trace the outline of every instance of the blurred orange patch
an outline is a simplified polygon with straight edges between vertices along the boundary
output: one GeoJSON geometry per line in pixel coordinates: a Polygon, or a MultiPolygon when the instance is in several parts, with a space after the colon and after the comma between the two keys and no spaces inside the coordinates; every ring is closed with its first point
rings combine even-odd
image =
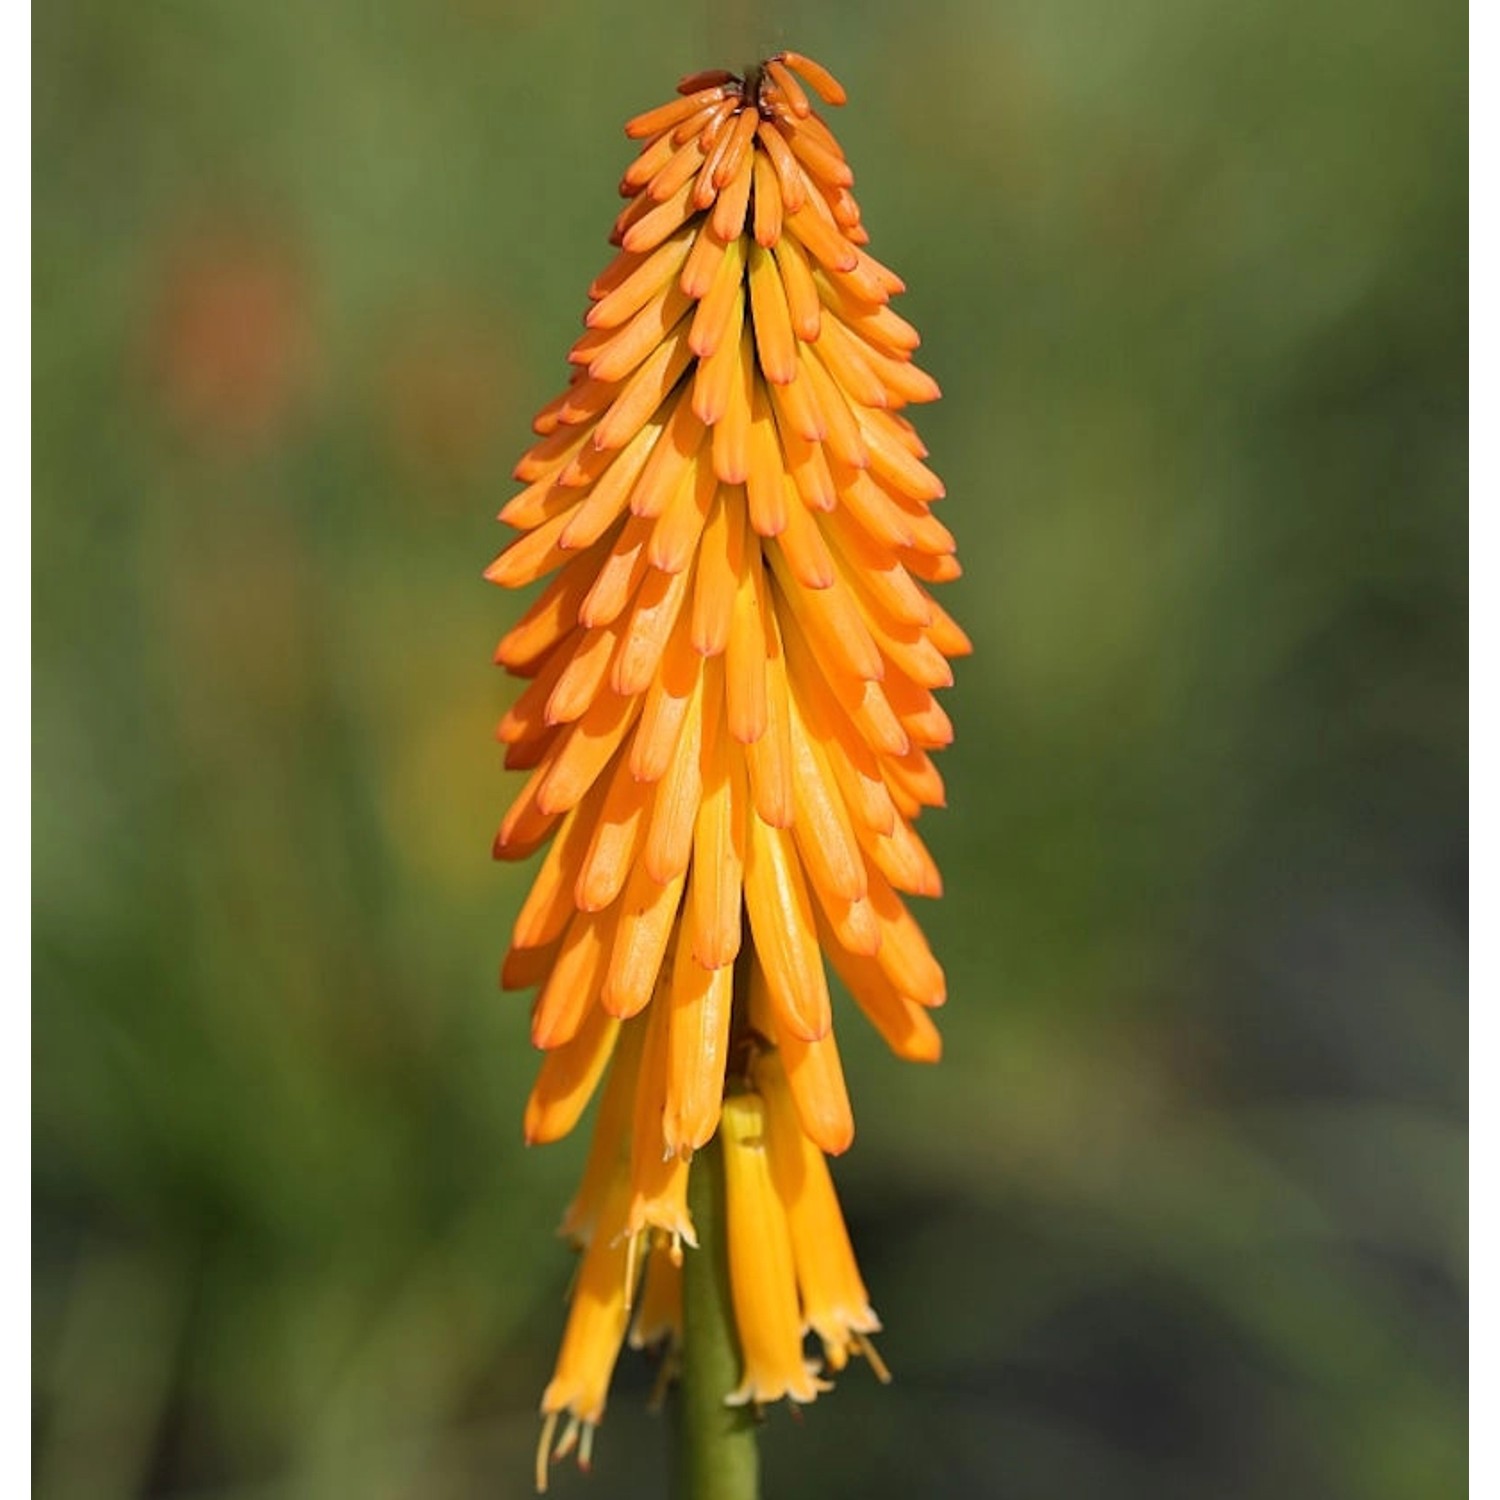
{"type": "Polygon", "coordinates": [[[148,365],[158,397],[172,420],[206,446],[252,451],[271,444],[283,433],[308,389],[315,339],[308,281],[300,259],[283,234],[228,220],[187,232],[166,254],[163,281],[148,338],[148,365]]]}

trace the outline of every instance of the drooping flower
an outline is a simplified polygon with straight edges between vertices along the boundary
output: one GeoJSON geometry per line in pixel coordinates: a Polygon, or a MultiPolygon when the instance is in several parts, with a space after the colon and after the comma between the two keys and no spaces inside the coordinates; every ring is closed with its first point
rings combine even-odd
{"type": "Polygon", "coordinates": [[[811,59],[785,52],[742,78],[719,70],[683,79],[676,99],[628,122],[641,151],[624,175],[614,260],[594,283],[569,387],[542,410],[502,520],[522,532],[486,573],[509,588],[551,579],[498,648],[497,661],[526,683],[499,727],[508,767],[529,773],[494,842],[498,859],[546,850],[502,968],[505,988],[537,988],[530,1035],[545,1057],[524,1117],[528,1142],[554,1141],[572,1129],[607,1073],[583,1183],[563,1225],[584,1256],[555,1378],[546,1392],[539,1484],[557,1424],[585,1462],[634,1306],[636,1343],[674,1342],[680,1320],[680,1247],[696,1243],[686,1195],[692,1154],[719,1132],[725,1149],[731,1279],[745,1370],[734,1400],[812,1399],[826,1384],[802,1344],[811,1329],[832,1372],[858,1352],[885,1378],[867,1337],[879,1327],[853,1258],[824,1157],[850,1145],[854,1123],[834,1035],[825,959],[897,1055],[932,1062],[941,1050],[928,1010],[945,1000],[944,977],[904,899],[941,893],[938,872],[912,821],[944,796],[931,753],[950,742],[951,724],[934,696],[970,643],[924,586],[958,576],[952,536],[931,510],[944,491],[903,408],[939,394],[911,359],[919,338],[889,303],[903,283],[869,255],[850,168],[802,84],[828,105],[844,102],[840,85],[811,59]]]}

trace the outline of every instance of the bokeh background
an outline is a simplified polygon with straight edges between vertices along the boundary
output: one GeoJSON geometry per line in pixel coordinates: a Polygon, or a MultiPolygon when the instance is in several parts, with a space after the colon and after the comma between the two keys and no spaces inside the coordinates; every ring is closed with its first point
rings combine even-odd
{"type": "MultiPolygon", "coordinates": [[[[511,691],[488,657],[519,602],[481,583],[531,412],[558,388],[630,150],[618,127],[690,69],[792,44],[832,65],[852,97],[839,122],[878,254],[900,271],[945,401],[921,415],[968,572],[947,597],[978,643],[951,696],[950,807],[927,826],[949,893],[923,916],[951,977],[941,1069],[898,1067],[856,1021],[842,1029],[861,1135],[837,1171],[897,1379],[887,1391],[857,1368],[799,1421],[771,1411],[763,1441],[768,1496],[1425,1500],[1464,1492],[1466,14],[1457,0],[999,0],[741,5],[492,0],[195,0],[195,4],[57,0],[34,13],[34,655],[35,1489],[46,1500],[454,1500],[527,1494],[538,1396],[551,1367],[571,1258],[551,1231],[571,1192],[583,1141],[525,1153],[518,1118],[532,1070],[523,1000],[498,994],[495,972],[529,872],[490,864],[488,840],[512,789],[490,735],[511,691]]],[[[645,1414],[651,1367],[626,1355],[590,1481],[560,1474],[558,1495],[655,1496],[666,1485],[669,1422],[645,1414]]]]}

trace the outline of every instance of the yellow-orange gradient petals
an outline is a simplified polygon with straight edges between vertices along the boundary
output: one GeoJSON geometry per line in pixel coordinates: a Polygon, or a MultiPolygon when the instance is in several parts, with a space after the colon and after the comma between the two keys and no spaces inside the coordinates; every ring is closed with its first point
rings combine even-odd
{"type": "Polygon", "coordinates": [[[548,1413],[584,1456],[610,1372],[643,1262],[650,1309],[634,1313],[639,1339],[654,1340],[693,1233],[685,1192],[693,1153],[721,1131],[730,1164],[736,1307],[748,1358],[741,1400],[811,1399],[820,1385],[800,1352],[804,1321],[816,1328],[833,1369],[874,1329],[823,1159],[850,1146],[855,1122],[835,1040],[830,968],[898,1056],[933,1062],[941,1046],[930,1012],[946,998],[946,981],[910,905],[941,893],[940,872],[913,822],[945,795],[933,757],[953,732],[938,697],[970,642],[930,591],[959,573],[953,536],[934,511],[945,493],[909,415],[940,392],[914,359],[920,337],[891,304],[905,285],[872,255],[851,168],[822,113],[845,93],[824,67],[789,50],[743,76],[712,69],[682,80],[677,97],[627,123],[639,152],[623,173],[613,259],[594,281],[566,387],[542,408],[499,519],[516,534],[485,575],[500,586],[538,591],[494,655],[517,685],[496,733],[518,786],[493,844],[497,859],[541,858],[501,969],[504,988],[536,991],[529,1034],[544,1059],[524,1117],[528,1142],[552,1142],[573,1129],[604,1082],[587,1169],[564,1226],[586,1258],[548,1413]],[[771,1046],[764,1105],[746,1066],[771,1046]]]}
{"type": "Polygon", "coordinates": [[[597,1231],[584,1254],[572,1295],[568,1319],[555,1371],[542,1399],[543,1430],[537,1453],[537,1488],[545,1491],[549,1458],[562,1458],[577,1445],[580,1467],[588,1468],[594,1431],[603,1416],[610,1379],[629,1323],[631,1241],[622,1234],[629,1190],[624,1173],[618,1173],[609,1188],[597,1231]],[[555,1449],[551,1440],[561,1417],[567,1419],[555,1449]]]}
{"type": "Polygon", "coordinates": [[[584,1247],[593,1241],[608,1192],[620,1174],[626,1174],[627,1186],[631,1146],[631,1128],[638,1095],[642,1053],[646,1037],[646,1025],[639,1019],[619,1025],[619,1038],[595,1120],[590,1147],[579,1189],[565,1214],[559,1232],[575,1244],[584,1247]]]}
{"type": "Polygon", "coordinates": [[[680,1345],[682,1330],[682,1271],[680,1254],[674,1254],[668,1240],[659,1239],[653,1246],[646,1261],[643,1283],[629,1337],[631,1348],[647,1348],[665,1342],[671,1350],[680,1345]]]}
{"type": "Polygon", "coordinates": [[[725,1099],[721,1119],[724,1158],[730,1281],[743,1362],[741,1383],[727,1399],[730,1404],[765,1403],[787,1397],[797,1402],[810,1402],[828,1386],[817,1378],[817,1367],[804,1358],[795,1266],[786,1208],[772,1179],[763,1100],[748,1092],[725,1099]]]}
{"type": "Polygon", "coordinates": [[[881,1329],[856,1263],[827,1163],[821,1150],[803,1132],[779,1058],[773,1052],[759,1057],[754,1075],[765,1100],[765,1125],[773,1181],[786,1211],[804,1323],[819,1335],[829,1369],[842,1371],[851,1353],[864,1353],[882,1383],[891,1377],[867,1336],[881,1329]]]}

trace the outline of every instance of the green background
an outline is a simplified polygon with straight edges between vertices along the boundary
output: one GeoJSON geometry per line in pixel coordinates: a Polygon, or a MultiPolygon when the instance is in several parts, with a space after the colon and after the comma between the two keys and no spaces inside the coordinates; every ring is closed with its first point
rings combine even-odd
{"type": "MultiPolygon", "coordinates": [[[[531,412],[558,389],[630,152],[619,126],[690,70],[792,45],[832,66],[852,96],[838,120],[878,256],[899,270],[945,400],[920,415],[967,572],[945,597],[977,642],[950,695],[949,807],[925,822],[949,892],[921,915],[951,977],[941,1068],[898,1066],[854,1016],[841,1023],[860,1136],[836,1169],[897,1380],[883,1390],[859,1366],[798,1422],[768,1414],[767,1496],[1421,1500],[1464,1492],[1465,1062],[1465,10],[1454,0],[1010,0],[763,7],[608,3],[55,0],[34,13],[34,1413],[36,1493],[51,1500],[157,1495],[212,1500],[441,1500],[526,1494],[537,1403],[560,1333],[570,1256],[553,1235],[583,1143],[524,1152],[518,1118],[533,1067],[523,1003],[494,980],[529,870],[491,865],[487,844],[512,789],[490,735],[509,692],[488,656],[519,602],[481,583],[531,412]]],[[[652,1369],[623,1359],[591,1480],[559,1475],[560,1495],[660,1494],[670,1422],[644,1412],[652,1369]]]]}

